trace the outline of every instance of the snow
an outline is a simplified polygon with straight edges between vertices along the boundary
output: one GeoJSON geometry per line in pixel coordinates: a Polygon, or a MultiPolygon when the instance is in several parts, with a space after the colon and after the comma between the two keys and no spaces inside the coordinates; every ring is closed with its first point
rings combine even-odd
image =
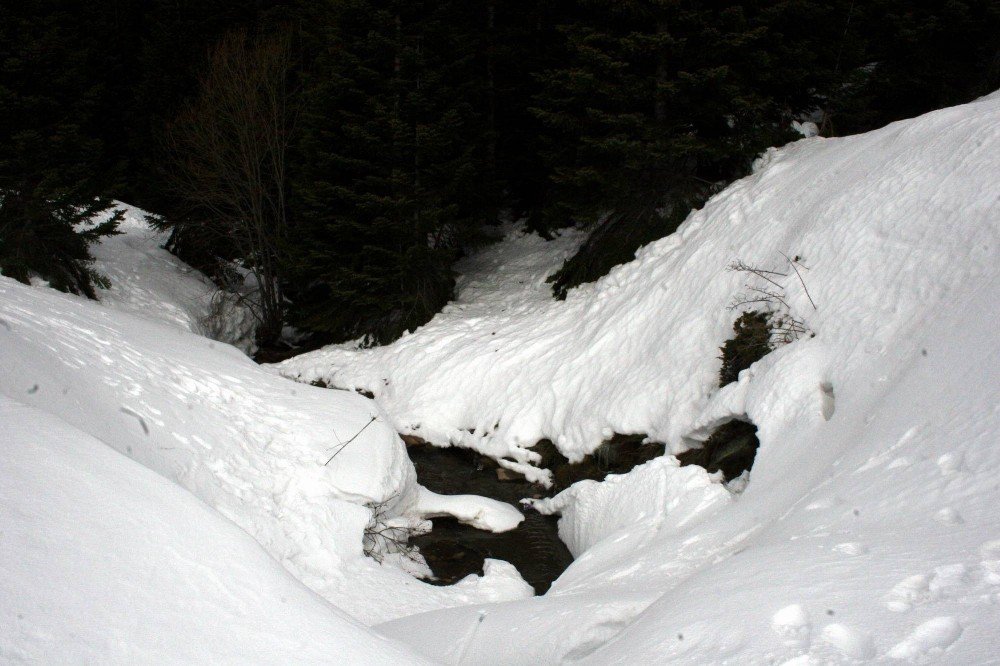
{"type": "MultiPolygon", "coordinates": [[[[356,394],[295,384],[262,369],[235,348],[191,333],[181,311],[155,307],[182,298],[185,280],[156,282],[156,267],[138,282],[118,281],[117,295],[99,303],[0,277],[0,393],[59,419],[182,486],[244,530],[293,575],[336,606],[366,624],[452,605],[524,598],[526,585],[512,567],[498,566],[458,587],[436,587],[415,579],[407,572],[427,570],[397,553],[382,553],[382,563],[363,555],[364,533],[381,522],[404,529],[418,529],[426,515],[453,515],[487,529],[507,530],[522,518],[517,510],[480,497],[441,498],[434,503],[418,485],[404,446],[378,405],[356,394]]],[[[117,266],[141,265],[158,256],[156,235],[125,235],[126,244],[97,252],[105,257],[117,254],[117,266]]]]}
{"type": "Polygon", "coordinates": [[[626,557],[648,534],[642,523],[657,520],[659,530],[678,529],[695,520],[703,520],[725,507],[733,498],[719,481],[718,476],[706,474],[704,469],[696,466],[680,467],[675,457],[656,459],[637,468],[627,475],[610,475],[602,482],[587,480],[578,482],[553,498],[531,502],[543,514],[562,513],[559,536],[577,558],[589,551],[588,559],[595,557],[598,551],[609,556],[612,549],[626,557]]]}
{"type": "MultiPolygon", "coordinates": [[[[293,358],[277,368],[287,376],[371,391],[401,432],[416,434],[438,445],[457,444],[520,463],[535,461],[531,445],[548,437],[573,461],[594,450],[611,433],[644,433],[680,452],[693,422],[712,397],[719,345],[728,337],[737,314],[726,307],[744,288],[747,276],[726,269],[734,260],[785,269],[783,255],[801,257],[805,284],[820,308],[814,311],[794,274],[783,280],[792,313],[818,334],[808,379],[796,378],[802,391],[823,384],[836,387],[840,377],[898,341],[949,295],[954,282],[985,274],[990,266],[996,161],[989,149],[995,100],[939,112],[865,135],[832,140],[813,137],[767,153],[757,173],[731,186],[690,217],[678,233],[644,248],[634,262],[617,268],[599,282],[572,290],[564,303],[532,295],[545,291],[542,275],[525,270],[525,288],[502,299],[463,290],[456,303],[421,329],[386,347],[369,350],[331,348],[293,358]],[[957,225],[973,235],[954,234],[957,225]]],[[[495,249],[487,266],[517,255],[521,244],[495,249]]],[[[490,277],[479,272],[462,284],[484,284],[490,277]]],[[[805,351],[795,350],[788,363],[802,364],[805,351]]]]}
{"type": "Polygon", "coordinates": [[[295,663],[342,663],[399,664],[423,663],[415,654],[363,627],[298,583],[248,535],[182,489],[114,451],[101,442],[49,414],[0,395],[0,419],[5,443],[0,452],[0,661],[8,663],[285,663],[294,655],[295,663]]]}
{"type": "MultiPolygon", "coordinates": [[[[275,369],[287,376],[370,390],[397,428],[440,445],[468,446],[521,467],[538,462],[531,445],[548,437],[572,460],[591,452],[614,433],[643,433],[676,453],[700,444],[716,425],[736,417],[756,423],[761,445],[742,494],[731,494],[716,476],[677,465],[669,456],[602,483],[582,482],[539,507],[561,512],[560,532],[579,556],[544,598],[445,609],[393,620],[379,628],[444,663],[833,663],[899,660],[958,664],[994,662],[1000,615],[1000,516],[996,511],[1000,474],[1000,347],[996,333],[1000,289],[1000,93],[988,97],[851,138],[807,138],[763,155],[752,175],[730,186],[689,217],[676,234],[648,246],[597,283],[572,290],[564,303],[543,298],[545,261],[524,266],[525,284],[504,297],[465,289],[457,303],[422,328],[386,347],[360,351],[341,345],[291,359],[275,369]],[[812,332],[766,356],[725,389],[716,388],[719,350],[739,313],[727,307],[747,288],[748,275],[726,269],[736,260],[787,273],[779,282],[791,315],[812,332]]],[[[467,265],[464,285],[489,283],[491,269],[509,264],[525,237],[514,237],[467,265]]]]}
{"type": "MultiPolygon", "coordinates": [[[[221,291],[204,275],[179,260],[164,249],[170,233],[152,229],[147,219],[147,212],[116,200],[111,211],[120,211],[124,214],[118,228],[120,234],[103,238],[91,247],[95,269],[110,280],[110,288],[97,290],[100,302],[112,309],[156,320],[233,345],[250,354],[256,350],[254,339],[256,322],[249,308],[239,303],[234,295],[221,291]]],[[[98,223],[107,216],[102,215],[93,221],[98,223]]]]}
{"type": "MultiPolygon", "coordinates": [[[[338,660],[412,662],[416,657],[374,637],[357,620],[446,664],[669,663],[691,664],[992,663],[1000,624],[1000,406],[1000,251],[1000,93],[851,138],[805,138],[761,157],[754,173],[718,194],[671,236],[639,250],[634,261],[554,302],[544,281],[582,240],[578,231],[548,241],[510,228],[505,241],[464,262],[458,299],[427,325],[384,348],[330,347],[263,370],[234,348],[191,333],[196,318],[164,305],[190,301],[174,289],[184,267],[163,265],[163,283],[146,282],[145,269],[121,269],[120,293],[99,304],[0,278],[0,414],[7,446],[0,471],[4,535],[0,536],[0,654],[4,659],[146,661],[245,661],[323,658],[336,643],[338,660]],[[668,455],[602,482],[581,482],[535,507],[560,514],[560,533],[578,557],[544,597],[535,597],[511,565],[495,560],[453,587],[432,587],[411,577],[401,554],[384,553],[383,565],[363,556],[364,531],[374,521],[417,530],[442,513],[496,532],[518,525],[521,513],[481,498],[437,496],[420,488],[397,432],[417,435],[435,444],[472,447],[545,481],[532,445],[545,437],[576,461],[616,433],[644,434],[676,453],[700,445],[717,425],[735,417],[756,423],[761,444],[752,472],[732,484],[668,455]],[[781,347],[718,390],[719,349],[739,312],[728,307],[754,278],[727,268],[736,260],[787,274],[778,280],[787,310],[809,333],[781,347]],[[291,382],[279,376],[373,391],[376,400],[291,382]]],[[[96,249],[107,273],[157,255],[154,236],[129,235],[96,249]]]]}
{"type": "Polygon", "coordinates": [[[495,532],[503,532],[511,530],[524,520],[523,514],[509,504],[483,497],[471,495],[441,495],[420,487],[416,505],[411,511],[421,518],[429,518],[453,516],[461,522],[479,529],[495,532]]]}

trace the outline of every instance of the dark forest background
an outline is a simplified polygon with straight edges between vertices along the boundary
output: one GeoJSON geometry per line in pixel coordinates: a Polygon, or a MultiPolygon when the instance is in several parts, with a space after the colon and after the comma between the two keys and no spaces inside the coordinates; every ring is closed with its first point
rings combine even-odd
{"type": "Polygon", "coordinates": [[[486,240],[500,215],[528,218],[528,226],[544,235],[571,224],[588,226],[590,239],[553,280],[556,297],[630,259],[639,246],[671,233],[690,211],[747,170],[762,149],[794,139],[791,122],[813,120],[824,136],[848,135],[980,96],[1000,87],[1000,5],[990,0],[901,1],[787,0],[734,2],[627,0],[256,0],[0,0],[0,270],[22,282],[37,274],[58,288],[94,296],[102,278],[89,267],[87,244],[114,230],[115,220],[85,230],[79,225],[118,198],[157,213],[171,233],[170,249],[226,286],[239,278],[235,265],[257,277],[261,343],[274,343],[287,322],[329,341],[363,337],[370,343],[386,342],[427,321],[452,296],[454,260],[486,240]]]}

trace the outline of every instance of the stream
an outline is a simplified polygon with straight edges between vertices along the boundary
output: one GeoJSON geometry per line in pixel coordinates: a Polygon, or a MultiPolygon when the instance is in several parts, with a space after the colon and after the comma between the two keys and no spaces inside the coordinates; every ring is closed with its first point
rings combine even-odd
{"type": "Polygon", "coordinates": [[[466,526],[453,519],[434,519],[432,532],[411,538],[410,543],[418,547],[435,576],[431,583],[443,585],[453,584],[469,574],[483,574],[483,560],[488,557],[508,561],[538,593],[543,595],[574,559],[558,535],[558,517],[542,515],[519,503],[522,498],[550,497],[578,481],[586,479],[602,480],[609,474],[621,474],[664,453],[664,445],[647,441],[644,435],[615,435],[584,461],[572,465],[549,440],[541,440],[533,448],[541,457],[540,466],[553,471],[554,485],[549,489],[527,482],[517,474],[506,474],[511,480],[500,480],[495,460],[466,449],[435,447],[409,437],[407,450],[416,470],[419,483],[434,492],[447,495],[468,494],[483,496],[513,505],[525,514],[525,519],[516,529],[502,533],[493,533],[466,526]]]}
{"type": "Polygon", "coordinates": [[[552,492],[523,480],[499,481],[493,461],[472,451],[456,448],[441,448],[428,445],[408,446],[408,452],[416,470],[419,483],[434,492],[447,495],[464,494],[480,495],[511,504],[525,514],[525,520],[513,530],[501,533],[493,533],[464,525],[451,518],[434,518],[432,532],[412,538],[410,542],[418,547],[435,576],[433,584],[450,585],[470,574],[482,575],[484,559],[488,557],[506,561],[513,565],[538,594],[544,594],[555,579],[572,563],[573,557],[558,535],[556,516],[544,516],[519,504],[521,498],[549,496],[552,492]]]}

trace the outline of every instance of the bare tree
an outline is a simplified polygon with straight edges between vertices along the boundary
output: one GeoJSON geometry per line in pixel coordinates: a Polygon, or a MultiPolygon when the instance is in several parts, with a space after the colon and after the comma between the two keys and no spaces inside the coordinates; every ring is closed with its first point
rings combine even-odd
{"type": "Polygon", "coordinates": [[[257,281],[258,290],[245,298],[258,321],[258,342],[272,342],[280,336],[283,312],[280,272],[283,245],[288,232],[287,201],[287,155],[296,116],[291,78],[293,59],[289,35],[265,36],[240,30],[223,37],[213,48],[207,70],[201,79],[197,96],[185,107],[167,131],[167,144],[172,184],[187,210],[179,225],[196,225],[201,238],[214,238],[235,249],[257,281]]]}

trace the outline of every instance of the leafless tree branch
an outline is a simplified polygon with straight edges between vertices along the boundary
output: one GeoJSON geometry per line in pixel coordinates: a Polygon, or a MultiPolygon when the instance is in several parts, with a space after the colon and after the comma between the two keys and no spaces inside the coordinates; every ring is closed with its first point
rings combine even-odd
{"type": "Polygon", "coordinates": [[[168,129],[167,144],[173,186],[190,211],[182,224],[197,225],[206,237],[221,239],[235,248],[259,285],[252,310],[259,323],[258,338],[265,342],[280,336],[283,302],[279,272],[282,243],[288,232],[287,202],[287,154],[297,113],[290,81],[293,61],[290,39],[285,33],[274,36],[253,35],[241,30],[225,35],[212,50],[209,67],[201,79],[198,96],[182,111],[168,129]]]}

